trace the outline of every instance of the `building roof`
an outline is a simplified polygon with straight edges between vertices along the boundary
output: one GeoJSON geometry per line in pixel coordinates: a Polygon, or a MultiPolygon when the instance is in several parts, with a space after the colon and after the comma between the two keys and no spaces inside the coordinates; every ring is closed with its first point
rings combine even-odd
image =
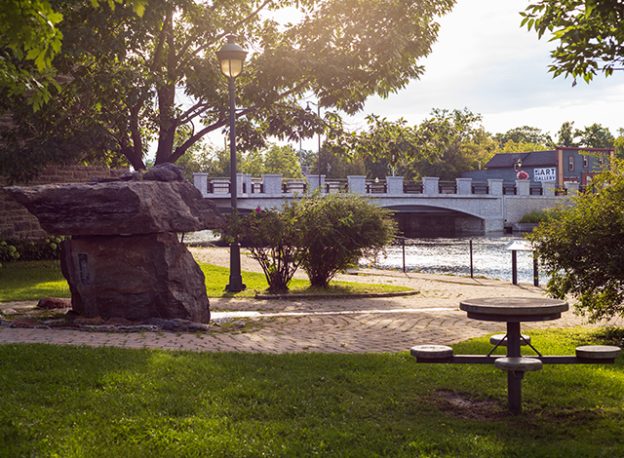
{"type": "Polygon", "coordinates": [[[522,166],[555,165],[557,164],[557,151],[553,150],[547,151],[514,153],[498,153],[492,157],[485,167],[488,169],[499,168],[513,168],[515,163],[519,158],[522,162],[522,166]]]}
{"type": "MultiPolygon", "coordinates": [[[[558,150],[548,150],[544,151],[538,151],[515,153],[496,153],[485,166],[486,169],[505,168],[513,168],[517,159],[522,160],[522,167],[553,166],[557,166],[557,154],[558,150]]],[[[576,151],[581,153],[585,151],[589,152],[604,153],[609,153],[613,150],[609,148],[594,148],[572,147],[558,147],[558,149],[566,151],[576,151]]]]}

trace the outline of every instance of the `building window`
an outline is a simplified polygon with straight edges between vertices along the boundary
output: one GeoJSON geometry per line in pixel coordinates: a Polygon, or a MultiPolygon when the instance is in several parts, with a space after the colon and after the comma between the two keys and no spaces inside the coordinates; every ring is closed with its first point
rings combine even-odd
{"type": "Polygon", "coordinates": [[[568,169],[570,172],[574,171],[575,167],[575,165],[574,156],[570,155],[568,159],[568,169]]]}
{"type": "Polygon", "coordinates": [[[583,159],[583,168],[586,169],[589,167],[589,158],[586,156],[584,156],[583,159]]]}

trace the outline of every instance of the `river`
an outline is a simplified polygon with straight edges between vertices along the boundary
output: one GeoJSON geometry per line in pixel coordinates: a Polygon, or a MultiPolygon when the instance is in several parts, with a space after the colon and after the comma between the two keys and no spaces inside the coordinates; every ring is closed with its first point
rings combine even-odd
{"type": "MultiPolygon", "coordinates": [[[[473,259],[474,277],[478,276],[511,281],[511,252],[505,248],[510,242],[523,239],[518,236],[490,236],[481,236],[450,238],[422,238],[406,239],[406,266],[408,270],[429,273],[450,274],[464,276],[470,276],[470,258],[469,241],[473,239],[473,259]]],[[[378,256],[374,263],[375,267],[386,269],[402,269],[402,246],[392,246],[385,249],[386,253],[378,256]]],[[[518,251],[518,282],[523,283],[533,283],[533,257],[531,252],[518,251]]],[[[547,280],[546,276],[540,275],[540,284],[544,285],[547,280]]]]}

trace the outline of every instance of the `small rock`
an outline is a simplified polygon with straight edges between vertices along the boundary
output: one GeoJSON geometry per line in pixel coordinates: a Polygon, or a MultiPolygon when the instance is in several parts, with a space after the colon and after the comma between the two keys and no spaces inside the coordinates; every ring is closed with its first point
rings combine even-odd
{"type": "Polygon", "coordinates": [[[143,179],[147,181],[160,181],[164,182],[181,181],[185,181],[185,179],[181,168],[171,163],[162,163],[164,164],[159,164],[146,171],[143,175],[143,179]]]}
{"type": "Polygon", "coordinates": [[[37,308],[49,310],[54,309],[71,308],[71,300],[64,298],[43,298],[38,301],[37,308]]]}

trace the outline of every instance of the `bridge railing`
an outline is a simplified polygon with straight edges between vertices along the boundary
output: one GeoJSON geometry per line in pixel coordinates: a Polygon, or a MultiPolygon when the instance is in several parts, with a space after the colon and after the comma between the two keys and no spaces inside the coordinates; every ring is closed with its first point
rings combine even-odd
{"type": "MultiPolygon", "coordinates": [[[[304,194],[313,192],[320,187],[320,192],[324,194],[345,192],[364,195],[405,196],[418,194],[429,197],[438,195],[447,196],[465,196],[469,195],[486,196],[538,196],[551,197],[577,194],[580,189],[579,183],[565,182],[562,187],[553,182],[532,182],[528,180],[518,180],[507,182],[500,179],[490,179],[482,182],[474,181],[470,178],[458,178],[453,181],[442,181],[437,177],[424,177],[418,181],[406,181],[403,177],[391,176],[382,179],[369,180],[364,176],[349,176],[345,179],[327,179],[323,174],[319,179],[318,175],[308,176],[303,179],[284,179],[281,175],[271,174],[255,177],[242,173],[237,176],[238,195],[242,198],[249,197],[275,196],[287,194],[304,194]]],[[[204,196],[225,196],[230,194],[230,179],[221,177],[209,177],[204,173],[194,173],[194,183],[204,196]]]]}

